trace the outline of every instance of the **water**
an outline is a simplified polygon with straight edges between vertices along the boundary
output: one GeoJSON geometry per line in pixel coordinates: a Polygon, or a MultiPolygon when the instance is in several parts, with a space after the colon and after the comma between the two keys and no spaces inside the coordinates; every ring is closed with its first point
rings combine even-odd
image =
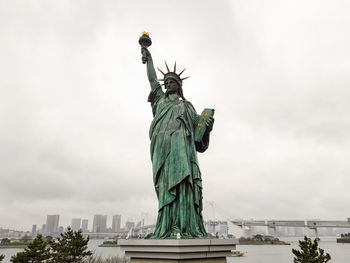
{"type": "Polygon", "coordinates": [[[23,251],[23,249],[16,249],[12,248],[9,248],[5,249],[0,249],[0,254],[1,254],[5,255],[5,259],[0,263],[4,262],[5,263],[9,263],[10,261],[11,256],[12,256],[21,251],[23,251]]]}
{"type": "MultiPolygon", "coordinates": [[[[280,238],[283,240],[291,243],[291,245],[238,245],[237,250],[245,253],[245,257],[228,258],[227,263],[292,263],[293,259],[292,248],[298,248],[298,240],[304,238],[300,237],[301,238],[280,238]]],[[[350,243],[346,244],[337,244],[334,237],[321,237],[321,240],[318,245],[332,256],[330,263],[350,263],[350,243]]],[[[105,240],[90,240],[88,246],[95,254],[104,258],[119,256],[123,256],[123,254],[118,247],[97,247],[105,240]]],[[[18,252],[22,251],[22,249],[0,249],[0,254],[4,254],[6,257],[3,262],[8,263],[10,262],[10,257],[18,252]]]]}
{"type": "MultiPolygon", "coordinates": [[[[279,238],[282,240],[291,243],[291,245],[238,245],[237,250],[245,253],[245,257],[228,258],[227,262],[230,263],[292,263],[294,256],[292,253],[292,249],[299,249],[298,244],[299,246],[298,240],[304,237],[297,238],[293,237],[294,238],[279,238]]],[[[350,263],[350,243],[346,244],[336,243],[336,237],[321,237],[321,241],[319,243],[319,247],[323,249],[332,256],[330,263],[350,263]]]]}
{"type": "Polygon", "coordinates": [[[101,256],[102,258],[115,257],[117,256],[122,257],[124,254],[124,252],[120,251],[120,248],[118,247],[97,247],[105,241],[106,240],[92,239],[91,239],[88,244],[88,248],[93,251],[96,256],[101,256]]]}

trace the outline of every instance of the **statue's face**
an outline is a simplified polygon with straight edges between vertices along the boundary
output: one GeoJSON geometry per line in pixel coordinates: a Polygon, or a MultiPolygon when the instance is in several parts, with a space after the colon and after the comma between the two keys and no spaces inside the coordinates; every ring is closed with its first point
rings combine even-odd
{"type": "Polygon", "coordinates": [[[170,78],[165,81],[165,87],[167,91],[167,93],[176,93],[178,91],[179,87],[179,85],[174,79],[170,78]]]}

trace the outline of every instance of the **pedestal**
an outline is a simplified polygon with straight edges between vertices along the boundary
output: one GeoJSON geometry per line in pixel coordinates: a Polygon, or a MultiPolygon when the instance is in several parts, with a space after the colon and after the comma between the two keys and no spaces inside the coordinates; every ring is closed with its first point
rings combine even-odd
{"type": "Polygon", "coordinates": [[[238,239],[158,239],[130,239],[128,240],[118,240],[118,244],[123,252],[125,250],[125,256],[130,258],[132,263],[186,263],[226,263],[226,257],[231,255],[231,250],[235,250],[238,239]]]}

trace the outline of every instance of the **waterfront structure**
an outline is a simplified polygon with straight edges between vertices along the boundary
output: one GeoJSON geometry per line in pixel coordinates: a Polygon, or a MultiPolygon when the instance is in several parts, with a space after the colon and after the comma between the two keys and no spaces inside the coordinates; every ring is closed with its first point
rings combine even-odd
{"type": "MultiPolygon", "coordinates": [[[[267,227],[267,232],[269,235],[276,236],[279,234],[285,234],[283,233],[279,233],[280,227],[306,228],[312,232],[317,238],[319,235],[319,229],[332,228],[350,228],[350,221],[328,220],[243,220],[239,220],[230,220],[233,224],[240,228],[251,229],[256,226],[263,226],[267,227]]],[[[299,232],[301,231],[296,231],[299,232]]]]}
{"type": "Polygon", "coordinates": [[[88,230],[88,219],[82,219],[81,228],[83,232],[87,232],[88,230]]]}
{"type": "Polygon", "coordinates": [[[223,224],[219,224],[218,230],[218,234],[221,235],[227,236],[228,234],[228,227],[226,222],[223,224]]]}
{"type": "Polygon", "coordinates": [[[207,233],[215,234],[215,229],[216,225],[214,224],[206,223],[205,226],[207,233]]]}
{"type": "Polygon", "coordinates": [[[336,239],[337,243],[350,243],[350,231],[349,233],[341,234],[341,238],[338,238],[336,239]]]}
{"type": "Polygon", "coordinates": [[[32,231],[31,235],[32,237],[36,237],[37,233],[37,226],[35,223],[32,227],[32,231]]]}
{"type": "Polygon", "coordinates": [[[30,236],[30,232],[28,230],[27,232],[23,231],[16,230],[10,229],[5,229],[1,227],[0,228],[0,240],[4,238],[14,239],[18,239],[25,236],[30,236]]]}
{"type": "Polygon", "coordinates": [[[207,233],[209,233],[215,236],[223,236],[227,237],[229,233],[229,227],[227,221],[207,221],[205,222],[205,226],[207,233]]]}
{"type": "Polygon", "coordinates": [[[73,231],[77,231],[81,229],[81,218],[73,218],[72,220],[71,227],[73,231]]]}
{"type": "Polygon", "coordinates": [[[121,215],[113,215],[112,222],[112,232],[119,232],[121,227],[121,215]]]}
{"type": "Polygon", "coordinates": [[[46,225],[46,229],[45,234],[50,235],[54,234],[58,232],[59,219],[59,215],[47,215],[46,225]]]}
{"type": "Polygon", "coordinates": [[[135,227],[135,222],[129,221],[128,220],[125,224],[126,231],[128,231],[133,228],[135,227]]]}
{"type": "Polygon", "coordinates": [[[106,230],[107,220],[107,216],[105,215],[94,215],[93,221],[93,225],[92,232],[98,233],[107,231],[106,230]]]}
{"type": "Polygon", "coordinates": [[[144,219],[141,220],[137,222],[136,227],[142,227],[144,224],[144,219]]]}

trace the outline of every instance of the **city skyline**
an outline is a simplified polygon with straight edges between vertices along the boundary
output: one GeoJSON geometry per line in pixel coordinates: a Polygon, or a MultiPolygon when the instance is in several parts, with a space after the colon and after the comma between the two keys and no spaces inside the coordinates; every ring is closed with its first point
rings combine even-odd
{"type": "MultiPolygon", "coordinates": [[[[100,233],[104,232],[109,233],[116,233],[122,231],[128,231],[134,227],[154,225],[155,221],[151,222],[146,218],[140,218],[136,220],[132,220],[130,217],[119,215],[107,215],[95,214],[91,223],[89,225],[89,219],[76,218],[72,218],[70,224],[66,225],[59,222],[61,215],[46,215],[46,224],[44,223],[40,229],[36,223],[31,226],[31,231],[28,229],[10,229],[16,231],[31,232],[32,237],[38,234],[50,235],[54,234],[56,235],[64,232],[69,227],[76,231],[80,230],[86,233],[100,233]],[[55,229],[57,229],[54,233],[46,228],[47,222],[51,222],[50,225],[56,225],[55,229]],[[100,227],[97,230],[96,226],[100,227]]],[[[249,219],[238,218],[234,219],[233,218],[229,219],[219,218],[205,218],[205,222],[225,222],[230,221],[231,223],[236,222],[241,222],[245,221],[249,222],[252,220],[258,222],[285,222],[285,220],[267,218],[263,219],[262,218],[256,219],[251,218],[249,219]]],[[[335,221],[329,221],[318,218],[298,220],[292,219],[287,219],[287,221],[292,221],[291,226],[303,222],[307,225],[307,221],[314,222],[328,222],[341,222],[341,225],[345,224],[348,225],[350,221],[350,217],[343,219],[339,219],[335,221]]],[[[333,227],[340,233],[345,226],[339,228],[333,227]]],[[[6,227],[0,226],[0,229],[6,229],[6,227]]],[[[142,213],[142,215],[147,215],[147,213],[142,213]]],[[[283,226],[286,223],[282,223],[283,226]]]]}
{"type": "MultiPolygon", "coordinates": [[[[226,221],[205,221],[205,227],[207,232],[213,235],[218,235],[221,237],[227,237],[233,235],[237,237],[251,237],[252,235],[259,234],[273,236],[296,236],[300,237],[305,235],[310,236],[337,236],[350,230],[350,217],[345,221],[321,221],[317,220],[303,221],[262,221],[260,220],[256,221],[248,220],[244,222],[240,220],[226,221]],[[248,227],[242,227],[243,225],[248,227]]],[[[105,226],[103,231],[99,228],[97,231],[83,231],[84,235],[90,235],[90,238],[97,238],[110,237],[114,234],[118,236],[129,235],[137,236],[142,235],[147,235],[155,226],[155,224],[146,226],[142,231],[137,227],[144,226],[144,220],[138,222],[126,221],[124,227],[115,232],[113,229],[116,223],[115,220],[120,222],[120,215],[112,215],[113,220],[111,227],[105,226]]],[[[32,231],[20,231],[12,229],[7,229],[0,227],[0,234],[1,238],[9,238],[13,240],[17,240],[33,238],[39,234],[47,236],[57,237],[69,228],[68,227],[58,226],[58,232],[45,232],[45,227],[42,229],[38,229],[36,224],[32,226],[32,231]]],[[[106,215],[94,215],[94,229],[96,230],[98,225],[105,224],[106,215]]],[[[47,215],[47,221],[50,225],[53,222],[58,223],[57,220],[61,215],[47,215]]],[[[78,229],[82,220],[79,218],[72,218],[72,225],[75,224],[77,229],[72,231],[82,231],[78,229]]],[[[87,218],[83,220],[87,223],[87,218]]]]}
{"type": "MultiPolygon", "coordinates": [[[[46,223],[43,223],[39,228],[40,222],[33,223],[31,227],[31,232],[37,233],[38,231],[42,234],[47,234],[61,232],[57,230],[60,226],[66,229],[70,227],[75,231],[82,230],[82,231],[86,230],[90,232],[94,232],[94,229],[97,233],[99,232],[108,231],[117,232],[121,230],[123,225],[125,226],[132,221],[134,225],[139,222],[144,222],[145,218],[138,220],[134,221],[130,217],[126,217],[123,220],[123,216],[118,214],[111,215],[107,215],[95,214],[91,216],[92,220],[84,218],[71,218],[70,222],[69,224],[61,223],[60,221],[61,215],[46,215],[46,223]],[[46,227],[48,222],[50,226],[49,228],[46,227]],[[42,232],[44,228],[44,233],[42,232]],[[98,227],[98,229],[95,228],[98,227]]],[[[26,231],[30,231],[25,229],[15,229],[17,230],[26,231]]],[[[152,224],[155,222],[148,222],[152,224]]]]}
{"type": "MultiPolygon", "coordinates": [[[[149,32],[153,43],[150,47],[155,66],[164,69],[164,60],[182,69],[191,77],[183,82],[183,94],[200,114],[204,108],[215,108],[215,122],[208,151],[197,155],[202,176],[204,203],[216,202],[225,218],[288,219],[300,220],[313,218],[346,220],[349,216],[348,208],[350,177],[350,104],[350,37],[348,33],[350,1],[331,1],[262,1],[244,0],[163,2],[154,0],[112,1],[27,1],[1,1],[0,16],[0,109],[0,226],[12,229],[31,230],[33,223],[40,229],[46,222],[46,215],[60,215],[61,225],[70,225],[73,218],[89,219],[89,228],[93,222],[93,214],[108,215],[107,225],[111,225],[112,215],[125,215],[136,220],[146,211],[151,222],[157,218],[157,197],[154,189],[150,156],[149,128],[152,120],[152,109],[147,100],[150,90],[138,40],[144,30],[149,32]]],[[[205,205],[203,213],[208,219],[212,216],[211,205],[205,205]]]]}
{"type": "MultiPolygon", "coordinates": [[[[45,226],[45,231],[48,230],[46,226],[48,221],[51,226],[50,226],[55,232],[60,225],[66,228],[70,227],[74,230],[78,230],[78,225],[81,230],[87,229],[91,231],[93,227],[93,220],[96,215],[100,217],[100,214],[94,214],[86,217],[89,218],[79,217],[70,218],[64,215],[62,216],[58,214],[53,215],[45,215],[41,216],[44,220],[37,222],[27,223],[31,226],[28,229],[24,228],[9,228],[12,229],[22,231],[28,231],[33,230],[33,226],[36,227],[35,231],[40,230],[45,226]]],[[[106,222],[106,228],[114,229],[118,231],[122,225],[129,221],[137,222],[144,220],[149,223],[154,223],[148,218],[137,218],[133,221],[133,219],[129,216],[123,216],[119,214],[111,214],[109,215],[104,215],[106,222]]],[[[7,228],[9,227],[0,225],[0,228],[7,228]]],[[[143,213],[140,215],[147,215],[147,213],[143,213]]]]}

